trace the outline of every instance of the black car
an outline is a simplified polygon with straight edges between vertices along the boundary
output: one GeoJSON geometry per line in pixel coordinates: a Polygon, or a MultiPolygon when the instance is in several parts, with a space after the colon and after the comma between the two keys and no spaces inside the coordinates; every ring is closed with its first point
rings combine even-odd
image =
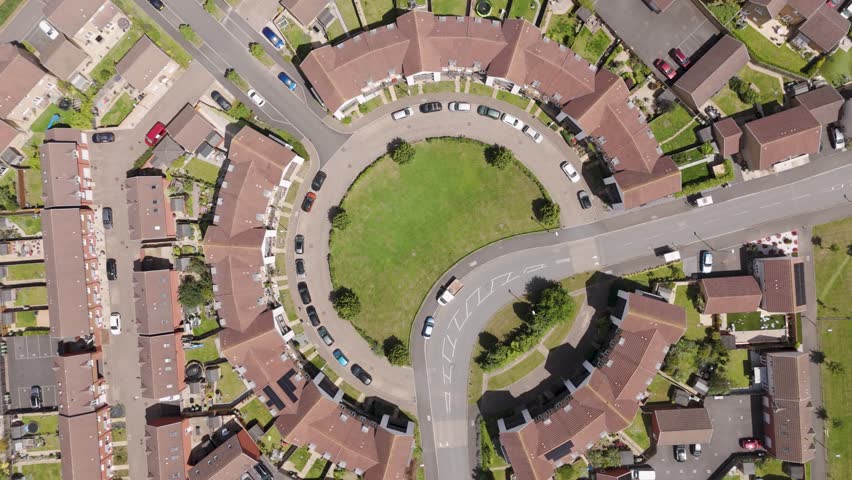
{"type": "Polygon", "coordinates": [[[351,373],[366,385],[371,384],[372,378],[361,366],[357,364],[353,364],[351,368],[351,373]]]}
{"type": "Polygon", "coordinates": [[[491,119],[496,120],[500,119],[501,115],[501,112],[495,109],[488,107],[484,105],[480,105],[477,109],[477,113],[482,116],[485,116],[491,119]]]}
{"type": "Polygon", "coordinates": [[[588,194],[585,190],[580,190],[577,194],[578,200],[580,204],[582,209],[587,209],[592,207],[591,203],[590,198],[588,194]]]}
{"type": "Polygon", "coordinates": [[[31,408],[36,409],[40,409],[42,406],[42,390],[40,386],[36,385],[31,387],[31,393],[30,397],[31,401],[31,408]]]}
{"type": "Polygon", "coordinates": [[[295,253],[298,254],[303,254],[304,250],[304,236],[300,234],[298,234],[295,238],[295,253]]]}
{"type": "Polygon", "coordinates": [[[319,192],[326,178],[326,173],[322,171],[318,171],[312,182],[311,187],[314,191],[319,192]]]}
{"type": "Polygon", "coordinates": [[[308,288],[305,282],[299,282],[298,285],[298,291],[302,300],[303,304],[307,305],[311,303],[311,298],[309,293],[308,288]]]}
{"type": "Polygon", "coordinates": [[[273,480],[273,475],[266,466],[262,463],[257,463],[254,467],[255,472],[260,476],[260,480],[273,480]]]}
{"type": "Polygon", "coordinates": [[[148,0],[149,4],[154,8],[159,11],[163,10],[165,6],[161,0],[148,0]]]}
{"type": "Polygon", "coordinates": [[[112,281],[117,279],[117,268],[115,259],[109,258],[106,263],[107,278],[112,281]]]}
{"type": "Polygon", "coordinates": [[[100,132],[92,135],[92,139],[93,143],[111,143],[115,141],[115,137],[114,133],[110,132],[100,132]]]}
{"type": "Polygon", "coordinates": [[[321,323],[317,313],[315,307],[309,305],[306,309],[309,320],[312,326],[316,327],[320,325],[321,323]]]}
{"type": "Polygon", "coordinates": [[[104,207],[102,213],[102,220],[104,228],[108,230],[113,228],[113,222],[112,209],[109,207],[104,207]]]}
{"type": "Polygon", "coordinates": [[[427,102],[419,106],[420,113],[430,113],[437,112],[442,110],[442,104],[439,102],[427,102]]]}
{"type": "Polygon", "coordinates": [[[331,336],[328,331],[325,327],[319,327],[317,330],[318,335],[320,336],[323,341],[327,346],[331,346],[334,342],[333,338],[331,336]]]}
{"type": "Polygon", "coordinates": [[[219,106],[223,110],[227,111],[232,108],[232,104],[219,92],[215,90],[211,92],[211,97],[219,106]]]}
{"type": "Polygon", "coordinates": [[[298,277],[302,278],[306,276],[306,272],[305,268],[304,261],[303,259],[296,259],[295,264],[296,270],[298,277]]]}

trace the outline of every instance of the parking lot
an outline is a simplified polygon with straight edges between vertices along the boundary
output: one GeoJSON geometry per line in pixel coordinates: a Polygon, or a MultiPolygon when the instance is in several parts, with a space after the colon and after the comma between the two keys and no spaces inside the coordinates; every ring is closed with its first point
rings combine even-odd
{"type": "Polygon", "coordinates": [[[722,464],[732,453],[745,451],[739,447],[739,438],[758,436],[761,429],[760,423],[761,395],[732,395],[718,398],[711,397],[705,398],[705,407],[708,411],[714,429],[711,443],[702,445],[704,453],[698,458],[688,453],[686,462],[679,463],[674,460],[673,446],[661,446],[654,456],[646,462],[654,468],[659,479],[704,480],[722,464]]]}

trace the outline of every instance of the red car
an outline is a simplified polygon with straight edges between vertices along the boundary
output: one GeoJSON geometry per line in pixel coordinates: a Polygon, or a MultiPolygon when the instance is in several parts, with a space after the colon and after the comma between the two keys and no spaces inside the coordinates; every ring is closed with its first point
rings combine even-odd
{"type": "Polygon", "coordinates": [[[672,56],[680,66],[684,68],[688,68],[691,64],[690,58],[683,53],[681,49],[675,48],[672,52],[672,56]]]}
{"type": "Polygon", "coordinates": [[[754,438],[744,438],[740,440],[740,446],[745,449],[751,451],[762,448],[762,447],[758,439],[754,438]]]}
{"type": "Polygon", "coordinates": [[[313,192],[308,192],[304,198],[301,206],[302,210],[306,212],[310,212],[314,203],[316,199],[316,194],[313,192]]]}
{"type": "Polygon", "coordinates": [[[668,79],[673,79],[676,75],[675,71],[665,60],[661,59],[657,59],[654,64],[668,79]]]}
{"type": "Polygon", "coordinates": [[[157,122],[148,132],[145,137],[145,144],[149,146],[153,146],[157,144],[166,133],[166,126],[161,122],[157,122]]]}

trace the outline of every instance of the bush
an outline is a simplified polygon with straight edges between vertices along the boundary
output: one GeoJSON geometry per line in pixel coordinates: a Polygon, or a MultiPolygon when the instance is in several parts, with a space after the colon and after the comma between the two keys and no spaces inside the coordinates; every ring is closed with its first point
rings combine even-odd
{"type": "Polygon", "coordinates": [[[705,156],[712,154],[714,150],[710,142],[705,142],[698,147],[699,152],[705,156]]]}
{"type": "Polygon", "coordinates": [[[396,337],[392,336],[386,339],[383,344],[384,354],[392,365],[401,366],[407,365],[409,362],[409,351],[405,344],[396,337]]]}
{"type": "Polygon", "coordinates": [[[253,42],[249,44],[249,50],[252,56],[256,58],[262,58],[265,54],[263,47],[259,43],[253,42]]]}
{"type": "Polygon", "coordinates": [[[216,5],[215,0],[205,0],[203,6],[205,10],[206,11],[210,14],[213,15],[217,13],[218,12],[218,8],[216,5]]]}
{"type": "Polygon", "coordinates": [[[752,88],[752,84],[737,77],[732,77],[729,82],[729,86],[737,95],[740,101],[749,104],[753,104],[758,101],[758,93],[752,88]]]}
{"type": "Polygon", "coordinates": [[[345,230],[351,223],[351,219],[348,214],[343,208],[339,208],[334,215],[331,222],[333,227],[338,230],[345,230]]]}
{"type": "Polygon", "coordinates": [[[485,152],[486,160],[489,164],[501,170],[514,163],[517,161],[512,151],[500,145],[495,144],[486,148],[485,152]]]}
{"type": "MultiPolygon", "coordinates": [[[[0,186],[0,206],[4,210],[12,210],[10,211],[18,210],[19,206],[18,201],[16,194],[14,190],[14,184],[7,184],[0,186]]],[[[13,172],[7,173],[10,175],[17,172],[13,172]]]]}
{"type": "Polygon", "coordinates": [[[596,448],[588,451],[586,454],[589,464],[598,469],[613,468],[617,467],[621,465],[618,449],[614,447],[608,447],[606,448],[596,448]]]}
{"type": "Polygon", "coordinates": [[[193,44],[197,46],[201,43],[201,39],[194,30],[189,24],[180,24],[178,28],[183,37],[188,41],[193,44]]]}
{"type": "Polygon", "coordinates": [[[241,102],[238,102],[232,106],[231,110],[227,113],[237,119],[250,119],[254,115],[252,110],[247,106],[241,102]]]}
{"type": "Polygon", "coordinates": [[[400,165],[407,164],[413,160],[415,153],[415,148],[409,143],[404,140],[397,138],[390,145],[389,152],[393,161],[400,165]]]}
{"type": "Polygon", "coordinates": [[[550,227],[559,225],[559,219],[560,209],[559,205],[548,199],[542,199],[535,211],[537,219],[543,224],[550,227]]]}
{"type": "Polygon", "coordinates": [[[822,67],[825,62],[826,62],[827,56],[823,55],[814,59],[803,68],[802,71],[806,76],[810,77],[816,74],[822,67]]]}
{"type": "Polygon", "coordinates": [[[342,318],[347,320],[351,320],[357,316],[361,310],[360,300],[353,290],[343,287],[339,287],[333,294],[332,304],[338,315],[342,318]]]}

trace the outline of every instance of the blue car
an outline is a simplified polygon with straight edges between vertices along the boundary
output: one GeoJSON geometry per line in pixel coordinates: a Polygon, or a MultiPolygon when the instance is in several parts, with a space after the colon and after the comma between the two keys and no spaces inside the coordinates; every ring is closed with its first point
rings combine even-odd
{"type": "Polygon", "coordinates": [[[262,33],[267,39],[276,49],[280,49],[284,47],[284,43],[282,39],[277,35],[275,33],[272,29],[268,27],[263,27],[262,33]]]}
{"type": "Polygon", "coordinates": [[[349,362],[348,358],[346,357],[340,349],[336,349],[332,352],[334,357],[338,362],[341,366],[346,366],[349,362]]]}
{"type": "Polygon", "coordinates": [[[295,91],[297,85],[288,75],[283,72],[282,72],[278,74],[278,79],[285,84],[289,90],[294,91],[295,91]]]}

